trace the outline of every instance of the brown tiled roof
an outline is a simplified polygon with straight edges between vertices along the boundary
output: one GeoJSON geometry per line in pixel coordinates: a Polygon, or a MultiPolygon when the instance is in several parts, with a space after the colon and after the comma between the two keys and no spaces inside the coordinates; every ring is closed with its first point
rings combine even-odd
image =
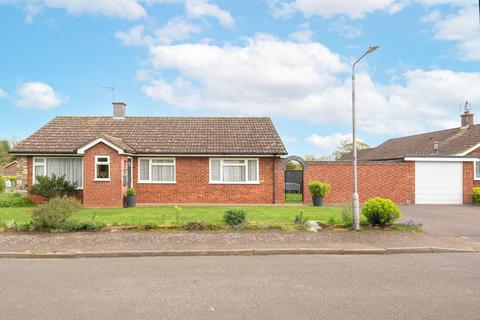
{"type": "Polygon", "coordinates": [[[100,137],[106,139],[124,150],[132,153],[157,154],[244,154],[266,155],[274,154],[283,155],[287,152],[270,118],[258,117],[127,117],[123,119],[115,119],[111,117],[68,117],[63,116],[55,118],[29,137],[18,144],[13,148],[12,153],[76,153],[77,149],[100,137]]]}
{"type": "MultiPolygon", "coordinates": [[[[426,133],[393,139],[388,140],[376,147],[364,150],[358,153],[358,160],[381,160],[398,159],[407,156],[455,156],[465,152],[480,143],[480,125],[476,125],[466,128],[456,128],[426,133]],[[439,143],[438,154],[435,153],[434,146],[435,141],[439,143]]],[[[351,153],[342,157],[342,160],[347,160],[352,158],[351,153]]]]}

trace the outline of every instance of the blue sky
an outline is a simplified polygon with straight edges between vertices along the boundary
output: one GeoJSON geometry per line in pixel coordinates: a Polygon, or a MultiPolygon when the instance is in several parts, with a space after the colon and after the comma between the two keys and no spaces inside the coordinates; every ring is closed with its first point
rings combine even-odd
{"type": "Polygon", "coordinates": [[[209,1],[203,0],[0,0],[0,38],[2,42],[0,53],[0,86],[1,138],[25,138],[56,115],[111,115],[111,94],[100,85],[115,86],[117,99],[126,102],[128,115],[250,115],[271,117],[291,154],[329,155],[340,140],[348,138],[350,130],[350,65],[373,43],[382,47],[363,61],[358,70],[359,137],[373,146],[390,137],[459,126],[460,105],[467,100],[471,101],[473,112],[480,114],[480,34],[477,0],[372,0],[368,1],[282,0],[209,1]]]}

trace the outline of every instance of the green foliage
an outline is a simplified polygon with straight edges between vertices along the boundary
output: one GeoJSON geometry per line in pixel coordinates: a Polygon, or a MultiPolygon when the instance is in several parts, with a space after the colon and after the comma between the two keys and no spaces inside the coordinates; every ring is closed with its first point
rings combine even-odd
{"type": "Polygon", "coordinates": [[[302,194],[300,193],[285,193],[285,202],[288,203],[302,203],[302,194]]]}
{"type": "Polygon", "coordinates": [[[330,216],[330,217],[327,222],[327,224],[331,225],[332,226],[336,225],[337,223],[337,222],[334,216],[330,216]]]}
{"type": "Polygon", "coordinates": [[[288,161],[285,166],[285,170],[295,170],[299,171],[303,170],[303,168],[301,164],[299,162],[295,161],[288,161]]]}
{"type": "Polygon", "coordinates": [[[31,199],[22,195],[19,193],[4,193],[0,198],[0,208],[2,207],[6,208],[6,207],[10,208],[17,207],[27,207],[36,206],[35,202],[31,199]]]}
{"type": "Polygon", "coordinates": [[[401,224],[394,224],[390,227],[393,229],[397,231],[404,232],[421,232],[422,230],[421,226],[417,225],[401,224]]]}
{"type": "Polygon", "coordinates": [[[311,181],[309,185],[309,190],[312,195],[317,196],[324,196],[329,193],[329,192],[331,189],[331,185],[326,183],[323,183],[319,181],[311,181]]]}
{"type": "Polygon", "coordinates": [[[472,189],[472,196],[473,204],[479,205],[480,203],[480,187],[476,187],[472,189]]]}
{"type": "Polygon", "coordinates": [[[86,221],[77,222],[73,221],[66,221],[63,223],[58,225],[50,230],[51,232],[60,233],[74,232],[85,231],[90,232],[99,231],[106,225],[104,224],[99,222],[86,220],[86,221]]]}
{"type": "Polygon", "coordinates": [[[208,223],[200,221],[191,221],[193,222],[188,222],[183,226],[184,230],[190,231],[194,231],[213,230],[220,230],[224,228],[222,226],[218,224],[208,223]]]}
{"type": "Polygon", "coordinates": [[[31,216],[34,223],[38,228],[55,228],[60,226],[66,222],[68,218],[78,211],[82,209],[80,202],[74,198],[68,197],[57,197],[52,199],[46,204],[40,206],[32,210],[31,216]]]}
{"type": "MultiPolygon", "coordinates": [[[[342,158],[342,156],[349,154],[353,152],[353,144],[352,139],[348,138],[342,141],[341,141],[335,152],[333,152],[332,157],[336,160],[338,160],[342,158]]],[[[357,150],[367,149],[371,147],[366,143],[362,141],[357,141],[357,150]]]]}
{"type": "Polygon", "coordinates": [[[294,220],[294,224],[299,225],[301,225],[305,223],[308,219],[307,217],[304,217],[304,211],[302,210],[301,209],[297,215],[296,214],[294,220]]]}
{"type": "Polygon", "coordinates": [[[135,196],[136,194],[136,192],[134,188],[129,188],[126,192],[126,196],[135,196]]]}
{"type": "Polygon", "coordinates": [[[349,227],[353,225],[353,218],[352,214],[351,205],[346,205],[342,207],[341,215],[342,221],[345,226],[349,227]]]}
{"type": "Polygon", "coordinates": [[[174,214],[175,220],[175,224],[178,225],[183,225],[184,221],[184,215],[182,213],[182,208],[178,206],[174,206],[175,210],[175,216],[174,214]]]}
{"type": "Polygon", "coordinates": [[[3,178],[2,177],[1,175],[0,178],[0,193],[5,191],[5,182],[3,178]]]}
{"type": "Polygon", "coordinates": [[[383,226],[390,225],[399,218],[402,214],[398,208],[390,199],[386,199],[378,197],[368,200],[363,207],[362,213],[366,218],[368,222],[372,225],[376,225],[383,226]]]}
{"type": "Polygon", "coordinates": [[[232,226],[238,226],[247,223],[245,211],[241,208],[231,208],[233,209],[229,209],[224,213],[223,220],[227,225],[232,226]]]}
{"type": "Polygon", "coordinates": [[[72,183],[65,179],[65,176],[58,177],[52,174],[52,177],[46,176],[40,176],[36,177],[37,183],[31,187],[31,193],[37,195],[41,196],[48,200],[59,197],[71,196],[75,194],[76,190],[76,183],[72,183]]]}
{"type": "Polygon", "coordinates": [[[0,165],[3,166],[13,161],[14,160],[14,156],[13,155],[9,153],[10,149],[10,142],[6,140],[0,140],[0,165]]]}

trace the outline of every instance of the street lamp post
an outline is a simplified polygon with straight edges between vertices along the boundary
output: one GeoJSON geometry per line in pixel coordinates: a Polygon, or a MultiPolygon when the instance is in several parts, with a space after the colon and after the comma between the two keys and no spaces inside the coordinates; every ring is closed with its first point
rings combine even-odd
{"type": "Polygon", "coordinates": [[[379,48],[379,45],[375,45],[368,48],[368,49],[359,59],[355,61],[352,67],[352,133],[353,155],[353,185],[352,206],[353,222],[353,226],[355,230],[359,230],[360,226],[360,210],[358,190],[357,165],[357,147],[356,124],[356,107],[355,84],[355,67],[357,63],[361,61],[364,57],[379,48]]]}

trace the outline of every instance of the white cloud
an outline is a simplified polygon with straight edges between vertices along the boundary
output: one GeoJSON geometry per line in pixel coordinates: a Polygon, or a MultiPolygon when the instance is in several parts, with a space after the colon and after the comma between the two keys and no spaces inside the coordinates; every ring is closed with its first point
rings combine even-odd
{"type": "Polygon", "coordinates": [[[42,82],[26,82],[21,84],[18,88],[16,92],[16,96],[15,104],[20,107],[26,108],[39,109],[49,109],[61,105],[65,100],[59,93],[55,92],[53,88],[47,84],[42,82]]]}
{"type": "Polygon", "coordinates": [[[352,134],[347,134],[335,133],[335,134],[324,136],[320,136],[316,134],[313,134],[305,138],[305,141],[313,145],[318,149],[324,154],[330,154],[335,151],[342,141],[349,139],[351,140],[352,134]]]}
{"type": "MultiPolygon", "coordinates": [[[[151,46],[150,52],[151,73],[143,88],[144,92],[153,99],[163,101],[182,109],[212,111],[228,114],[260,115],[277,116],[326,124],[349,125],[351,114],[351,82],[349,74],[350,67],[338,55],[319,43],[299,43],[284,41],[265,35],[258,35],[247,40],[244,46],[196,44],[166,45],[151,46]],[[158,76],[168,69],[180,74],[172,80],[158,76]]],[[[480,72],[455,72],[448,70],[411,70],[399,76],[398,83],[383,85],[376,83],[361,69],[357,78],[358,126],[363,132],[377,134],[397,135],[449,127],[459,126],[458,106],[461,101],[470,100],[475,105],[480,105],[480,72]]]]}
{"type": "Polygon", "coordinates": [[[350,1],[313,0],[297,0],[291,1],[269,0],[275,16],[287,16],[296,11],[299,11],[308,16],[315,15],[328,18],[338,15],[343,15],[355,19],[363,18],[366,14],[381,10],[386,11],[390,13],[394,13],[402,9],[407,3],[405,0],[372,0],[350,1]]]}
{"type": "Polygon", "coordinates": [[[363,32],[362,29],[347,23],[344,19],[339,19],[331,24],[330,29],[331,30],[336,32],[341,35],[341,36],[346,38],[351,39],[361,36],[363,32]]]}
{"type": "Polygon", "coordinates": [[[225,10],[218,7],[217,5],[209,3],[208,0],[186,0],[185,4],[188,16],[196,18],[209,17],[213,17],[217,19],[223,26],[227,27],[231,27],[235,24],[235,20],[229,12],[225,10]]]}
{"type": "Polygon", "coordinates": [[[478,6],[473,5],[460,8],[455,14],[449,15],[443,17],[439,14],[428,17],[433,24],[434,33],[436,39],[443,40],[453,41],[457,42],[460,50],[461,57],[467,60],[480,60],[480,25],[478,21],[479,17],[478,6]]]}
{"type": "Polygon", "coordinates": [[[2,98],[6,96],[7,94],[4,90],[0,88],[0,98],[2,98]]]}
{"type": "Polygon", "coordinates": [[[299,42],[310,42],[312,37],[313,37],[313,33],[308,23],[304,23],[299,26],[299,30],[295,32],[290,34],[289,37],[291,40],[299,42]]]}
{"type": "Polygon", "coordinates": [[[150,46],[156,44],[170,44],[173,42],[183,41],[188,39],[194,34],[201,32],[203,30],[198,26],[193,24],[180,17],[174,17],[162,27],[152,31],[151,35],[145,34],[145,27],[142,25],[138,25],[133,27],[127,31],[120,31],[115,34],[116,38],[120,40],[125,46],[139,46],[143,45],[150,46]]]}
{"type": "Polygon", "coordinates": [[[23,5],[27,14],[26,19],[27,22],[32,22],[34,16],[40,13],[43,8],[57,8],[65,10],[71,14],[81,14],[85,13],[92,14],[101,14],[106,16],[123,18],[132,20],[141,18],[146,16],[146,12],[139,0],[58,0],[0,0],[0,3],[23,5]]]}

